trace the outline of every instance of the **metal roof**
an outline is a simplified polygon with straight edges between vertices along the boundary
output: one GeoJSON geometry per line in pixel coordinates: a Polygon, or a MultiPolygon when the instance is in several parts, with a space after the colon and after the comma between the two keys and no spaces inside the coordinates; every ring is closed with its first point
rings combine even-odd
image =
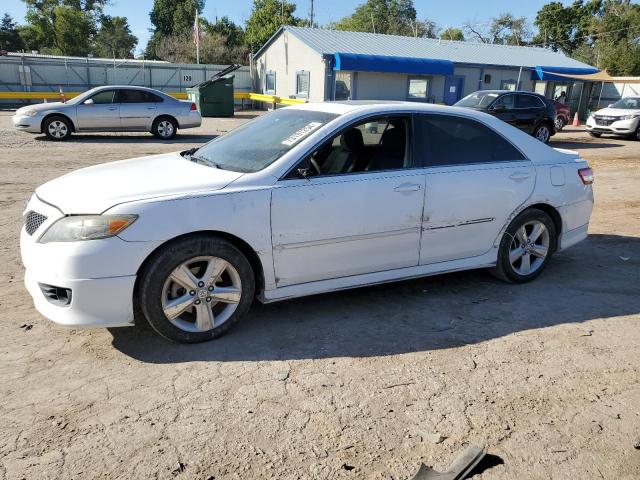
{"type": "Polygon", "coordinates": [[[564,54],[540,47],[527,47],[481,43],[466,41],[455,41],[346,31],[304,27],[284,26],[256,53],[257,57],[283,31],[289,32],[320,54],[349,53],[370,55],[395,56],[449,60],[458,64],[471,64],[526,67],[534,68],[541,65],[557,67],[592,68],[591,66],[568,57],[564,54]]]}

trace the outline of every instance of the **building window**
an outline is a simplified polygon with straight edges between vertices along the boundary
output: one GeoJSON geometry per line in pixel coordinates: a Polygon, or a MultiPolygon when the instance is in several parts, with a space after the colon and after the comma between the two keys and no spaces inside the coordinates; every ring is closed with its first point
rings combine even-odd
{"type": "Polygon", "coordinates": [[[276,73],[272,71],[270,71],[266,73],[265,78],[265,93],[268,94],[275,94],[276,90],[276,73]]]}
{"type": "Polygon", "coordinates": [[[296,73],[296,96],[309,98],[310,75],[310,72],[306,71],[300,71],[296,73]]]}
{"type": "Polygon", "coordinates": [[[500,89],[502,90],[506,90],[515,91],[517,87],[517,81],[513,80],[502,80],[500,89]]]}
{"type": "Polygon", "coordinates": [[[429,79],[427,78],[416,77],[412,78],[410,77],[408,81],[408,90],[407,97],[409,100],[426,101],[428,100],[429,90],[429,79]]]}

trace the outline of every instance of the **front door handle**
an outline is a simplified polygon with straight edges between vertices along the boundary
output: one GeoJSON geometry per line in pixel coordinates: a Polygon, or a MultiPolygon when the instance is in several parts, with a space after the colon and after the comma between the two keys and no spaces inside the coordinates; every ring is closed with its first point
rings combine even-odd
{"type": "Polygon", "coordinates": [[[509,178],[515,181],[522,181],[528,179],[530,176],[530,174],[525,172],[515,172],[509,176],[509,178]]]}
{"type": "Polygon", "coordinates": [[[117,110],[117,107],[109,107],[108,109],[109,111],[113,111],[117,110]]]}
{"type": "Polygon", "coordinates": [[[155,107],[146,107],[148,111],[149,110],[155,110],[155,107]]]}
{"type": "Polygon", "coordinates": [[[394,190],[396,192],[408,192],[417,191],[421,190],[422,186],[421,184],[417,184],[405,183],[395,187],[394,190]]]}

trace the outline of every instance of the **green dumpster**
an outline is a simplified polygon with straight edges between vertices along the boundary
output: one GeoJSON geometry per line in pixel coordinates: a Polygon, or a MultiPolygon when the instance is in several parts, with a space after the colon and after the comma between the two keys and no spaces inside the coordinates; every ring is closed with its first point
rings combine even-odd
{"type": "Polygon", "coordinates": [[[210,79],[188,88],[187,92],[189,99],[196,104],[198,110],[203,117],[234,117],[234,75],[225,75],[210,79]]]}

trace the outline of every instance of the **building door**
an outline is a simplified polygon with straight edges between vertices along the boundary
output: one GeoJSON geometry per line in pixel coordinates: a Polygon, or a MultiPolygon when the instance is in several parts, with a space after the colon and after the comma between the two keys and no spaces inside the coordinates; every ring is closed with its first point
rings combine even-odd
{"type": "Polygon", "coordinates": [[[462,97],[463,77],[446,77],[445,82],[444,101],[446,105],[452,105],[456,103],[462,97]]]}

